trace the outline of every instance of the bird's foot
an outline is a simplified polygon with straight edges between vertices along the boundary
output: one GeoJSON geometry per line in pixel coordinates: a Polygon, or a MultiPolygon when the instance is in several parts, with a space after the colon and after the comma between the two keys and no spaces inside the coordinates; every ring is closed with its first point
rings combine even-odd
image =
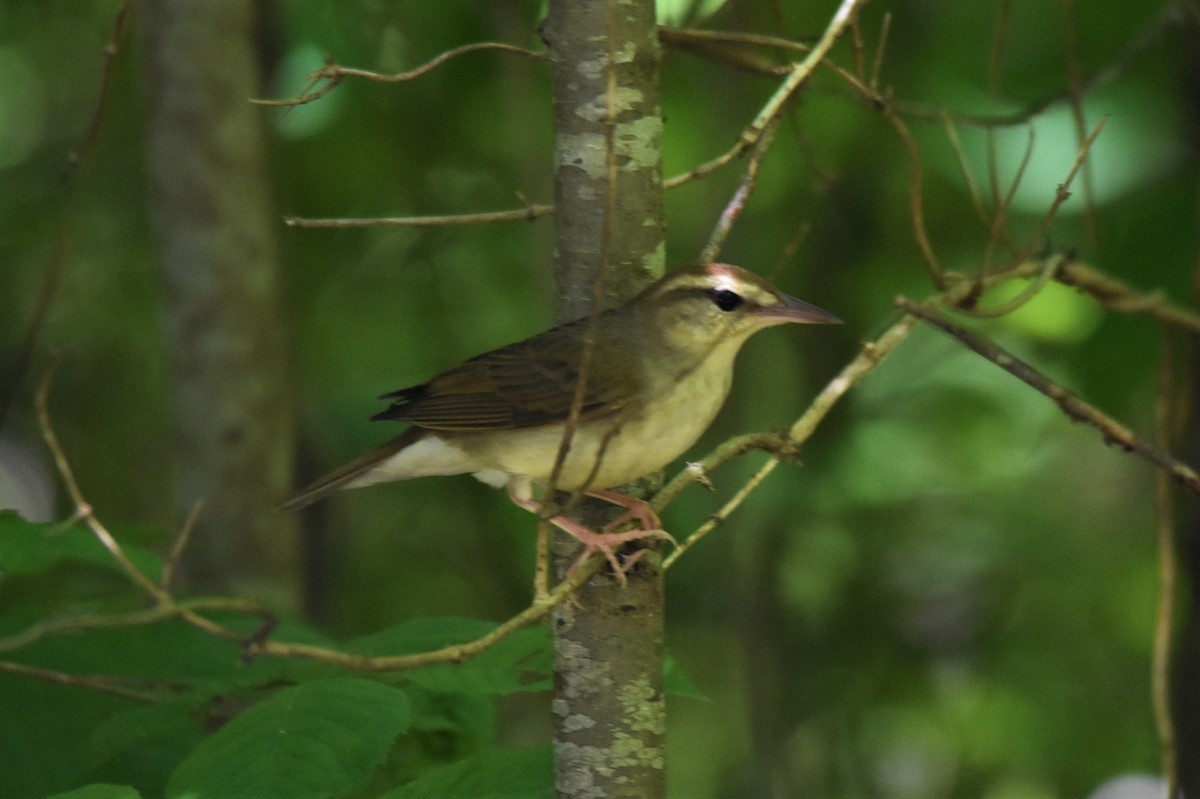
{"type": "Polygon", "coordinates": [[[613,547],[634,541],[656,538],[668,541],[674,546],[678,546],[677,541],[663,529],[660,519],[649,505],[643,500],[605,489],[596,489],[587,494],[623,508],[625,512],[609,523],[599,533],[581,526],[578,531],[564,530],[584,543],[584,552],[571,568],[576,568],[596,551],[605,555],[623,585],[626,581],[626,576],[645,551],[641,550],[619,561],[613,547]],[[639,526],[635,529],[618,532],[618,528],[634,520],[639,526]]]}
{"type": "MultiPolygon", "coordinates": [[[[593,554],[598,552],[604,555],[622,584],[626,584],[628,572],[643,555],[645,550],[638,551],[622,559],[614,549],[630,542],[655,538],[667,540],[674,546],[678,546],[676,540],[662,528],[661,522],[651,507],[642,500],[605,489],[588,491],[587,494],[623,508],[625,512],[597,532],[574,520],[560,515],[548,519],[552,524],[578,540],[584,547],[584,551],[568,570],[569,575],[593,554]],[[618,528],[631,521],[636,521],[639,529],[617,532],[618,528]]],[[[513,502],[524,509],[537,513],[542,509],[537,501],[517,490],[510,484],[508,492],[513,502]]]]}
{"type": "MultiPolygon", "coordinates": [[[[615,549],[629,542],[654,538],[664,539],[676,545],[674,538],[663,529],[635,529],[622,532],[610,532],[616,523],[609,524],[600,532],[596,532],[573,520],[562,516],[557,516],[549,519],[554,525],[578,540],[584,546],[584,550],[566,573],[571,573],[596,552],[603,554],[622,584],[627,583],[627,574],[644,553],[644,549],[627,557],[622,561],[615,549]]],[[[618,523],[637,516],[623,516],[618,523]]]]}
{"type": "Polygon", "coordinates": [[[674,545],[678,545],[676,541],[664,531],[660,519],[648,503],[643,500],[605,489],[589,491],[588,495],[598,498],[625,509],[624,513],[606,525],[602,532],[610,533],[630,521],[637,521],[643,531],[658,531],[674,545]]]}

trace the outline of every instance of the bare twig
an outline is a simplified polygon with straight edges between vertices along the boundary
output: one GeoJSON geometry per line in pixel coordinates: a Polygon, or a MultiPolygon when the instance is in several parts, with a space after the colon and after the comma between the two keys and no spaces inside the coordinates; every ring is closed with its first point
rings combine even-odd
{"type": "Polygon", "coordinates": [[[867,82],[868,80],[865,71],[865,61],[863,37],[860,24],[860,16],[857,14],[852,14],[850,28],[854,62],[854,71],[856,76],[860,81],[867,82]]]}
{"type": "MultiPolygon", "coordinates": [[[[15,362],[9,375],[0,381],[5,387],[0,393],[0,427],[4,424],[9,411],[25,381],[38,348],[39,339],[65,273],[71,244],[70,227],[64,226],[60,233],[49,262],[26,331],[16,352],[15,362]]],[[[88,128],[81,143],[69,153],[62,176],[67,185],[67,208],[72,209],[75,205],[80,169],[88,163],[98,144],[105,112],[109,105],[115,73],[115,62],[129,30],[129,1],[123,0],[116,9],[110,34],[104,45],[101,65],[99,90],[88,128]]]]}
{"type": "Polygon", "coordinates": [[[1170,325],[1200,335],[1200,314],[1171,304],[1168,298],[1160,292],[1145,293],[1137,291],[1120,281],[1079,262],[1069,261],[1061,265],[1056,276],[1058,281],[1085,292],[1109,309],[1121,313],[1144,313],[1170,325]]]}
{"type": "Polygon", "coordinates": [[[977,182],[968,163],[967,157],[958,134],[956,125],[949,113],[943,111],[942,116],[943,127],[948,141],[955,155],[960,172],[963,177],[972,200],[972,204],[985,229],[991,230],[992,226],[987,212],[984,206],[977,182]]]}
{"type": "MultiPolygon", "coordinates": [[[[1087,124],[1083,105],[1084,95],[1084,80],[1080,63],[1078,36],[1078,5],[1076,0],[1062,0],[1064,11],[1064,57],[1066,64],[1068,100],[1077,141],[1082,143],[1086,136],[1087,124]]],[[[1084,198],[1083,219],[1088,242],[1094,247],[1099,239],[1095,215],[1095,195],[1090,161],[1084,161],[1081,179],[1084,198]]]]}
{"type": "Polygon", "coordinates": [[[130,681],[117,677],[101,675],[77,675],[6,661],[0,661],[0,672],[31,678],[58,685],[75,686],[142,702],[155,703],[164,700],[164,694],[141,690],[130,686],[130,681]]]}
{"type": "MultiPolygon", "coordinates": [[[[786,74],[788,69],[737,51],[731,45],[765,46],[788,51],[808,52],[812,49],[803,43],[776,36],[717,31],[702,31],[660,28],[660,37],[665,44],[691,50],[699,55],[760,74],[779,76],[786,74]],[[694,42],[703,42],[707,47],[694,46],[694,42]]],[[[1200,17],[1190,0],[1178,0],[1167,4],[1123,50],[1089,76],[1078,83],[1078,93],[1085,94],[1106,85],[1129,70],[1170,28],[1193,22],[1200,17]]],[[[948,113],[956,124],[990,129],[1025,125],[1052,106],[1070,100],[1072,90],[1067,85],[1010,113],[986,114],[948,111],[941,105],[923,103],[897,98],[889,98],[890,104],[905,118],[939,122],[948,113]]],[[[1003,35],[994,40],[989,72],[989,83],[999,85],[999,54],[1004,47],[1003,35]]],[[[852,74],[826,58],[823,65],[842,77],[854,79],[855,84],[864,84],[852,74]]],[[[886,16],[875,63],[880,64],[890,17],[886,16]]],[[[867,86],[875,97],[879,97],[877,69],[867,86]]],[[[1006,11],[1002,9],[999,27],[1006,34],[1006,11]]]]}
{"type": "Polygon", "coordinates": [[[798,89],[807,81],[833,45],[846,29],[861,0],[843,0],[817,43],[813,46],[804,59],[790,69],[786,78],[763,107],[755,118],[743,131],[737,143],[725,153],[695,168],[687,173],[664,181],[664,188],[673,188],[687,182],[707,175],[745,153],[756,144],[766,131],[779,117],[798,89]]]}
{"type": "MultiPolygon", "coordinates": [[[[1034,152],[1035,130],[1030,126],[1027,131],[1026,148],[1007,192],[996,205],[980,269],[981,275],[991,271],[991,258],[996,246],[1004,242],[1010,249],[1014,248],[1008,233],[1009,210],[1034,152]]],[[[995,181],[998,173],[998,166],[995,156],[994,137],[988,132],[990,174],[995,181]]],[[[993,186],[993,192],[998,194],[999,184],[993,186]]]]}
{"type": "Polygon", "coordinates": [[[105,527],[99,523],[81,491],[69,463],[50,422],[48,407],[48,393],[61,357],[61,352],[51,363],[40,382],[35,399],[36,414],[45,440],[74,505],[76,518],[84,521],[121,567],[128,577],[132,580],[146,593],[155,598],[162,596],[162,590],[135,565],[105,527]]]}
{"type": "Polygon", "coordinates": [[[914,238],[934,285],[941,289],[945,287],[945,277],[930,243],[924,220],[923,189],[923,169],[919,149],[911,132],[889,97],[881,95],[848,71],[830,62],[825,62],[827,66],[851,86],[870,107],[879,112],[901,140],[908,160],[911,174],[909,189],[909,204],[914,238]]]}
{"type": "MultiPolygon", "coordinates": [[[[267,612],[256,604],[247,600],[223,597],[204,597],[178,601],[172,604],[163,603],[152,607],[123,613],[94,613],[74,614],[42,620],[19,632],[0,639],[0,653],[15,651],[48,637],[91,630],[112,629],[147,625],[182,616],[181,611],[194,613],[215,612],[262,616],[267,612]]],[[[232,630],[224,629],[218,632],[210,629],[206,632],[214,633],[224,639],[239,643],[244,639],[243,635],[232,630]]]]}
{"type": "MultiPolygon", "coordinates": [[[[270,613],[253,602],[224,598],[181,601],[139,569],[96,515],[80,489],[68,460],[52,427],[48,409],[48,395],[57,363],[57,359],[47,371],[40,384],[36,400],[37,414],[45,440],[76,509],[74,516],[84,522],[105,547],[129,579],[151,598],[155,606],[147,610],[118,616],[86,615],[45,622],[18,635],[0,641],[0,651],[23,646],[49,634],[65,631],[144,623],[176,617],[205,632],[241,644],[247,657],[262,655],[300,657],[365,671],[384,671],[442,662],[458,662],[485,649],[516,630],[541,618],[599,569],[604,558],[594,557],[580,566],[551,592],[477,641],[410,656],[375,658],[348,655],[335,649],[275,642],[266,637],[274,625],[270,613]],[[243,633],[211,620],[201,611],[220,611],[259,616],[264,619],[261,631],[247,638],[243,633]]],[[[177,539],[176,548],[181,550],[182,546],[177,539]]]]}
{"type": "Polygon", "coordinates": [[[523,611],[510,618],[485,635],[473,641],[415,654],[394,656],[360,656],[322,647],[265,640],[247,649],[248,657],[271,656],[307,659],[362,672],[399,671],[439,663],[460,663],[489,648],[518,630],[540,620],[597,572],[606,559],[597,554],[577,567],[542,598],[536,600],[523,611]]]}
{"type": "Polygon", "coordinates": [[[311,75],[309,87],[298,97],[286,100],[252,99],[253,104],[269,107],[291,107],[310,103],[326,95],[346,77],[356,77],[379,82],[392,83],[406,82],[422,76],[452,59],[471,52],[486,51],[509,53],[537,60],[548,60],[548,54],[504,43],[490,42],[479,42],[465,45],[443,52],[418,67],[401,73],[385,74],[344,66],[331,62],[311,75]]]}
{"type": "Polygon", "coordinates": [[[1059,185],[1052,202],[1024,249],[1011,260],[1010,266],[1027,261],[1035,250],[1042,245],[1059,208],[1071,195],[1070,188],[1081,167],[1085,162],[1092,146],[1107,122],[1107,117],[1102,117],[1080,146],[1075,159],[1063,182],[1059,185]]]}
{"type": "Polygon", "coordinates": [[[1043,267],[1034,279],[1020,292],[1010,300],[995,306],[983,307],[973,303],[970,307],[960,307],[959,310],[980,317],[998,317],[1014,312],[1031,300],[1051,281],[1062,264],[1069,260],[1069,255],[1065,253],[1044,259],[1043,267]]]}
{"type": "Polygon", "coordinates": [[[741,213],[747,200],[757,184],[758,175],[763,160],[773,141],[778,125],[776,122],[770,126],[757,143],[746,165],[743,178],[733,196],[722,213],[699,257],[699,263],[711,263],[716,259],[721,247],[731,231],[733,223],[741,213]]]}
{"type": "MultiPolygon", "coordinates": [[[[1155,522],[1159,572],[1159,592],[1156,613],[1151,680],[1152,701],[1156,726],[1161,750],[1162,772],[1168,783],[1167,796],[1174,797],[1178,794],[1177,739],[1171,705],[1171,662],[1178,574],[1170,479],[1166,472],[1161,470],[1155,475],[1155,522]]],[[[1161,328],[1162,347],[1157,378],[1155,411],[1156,443],[1163,452],[1170,450],[1173,395],[1171,372],[1170,331],[1164,324],[1161,328]]]]}
{"type": "Polygon", "coordinates": [[[514,221],[531,221],[553,213],[553,206],[544,204],[529,204],[524,208],[501,211],[448,215],[428,215],[397,217],[369,218],[317,218],[285,217],[284,222],[288,227],[307,228],[361,228],[387,226],[426,227],[447,226],[514,221]]]}
{"type": "Polygon", "coordinates": [[[778,465],[784,459],[794,459],[801,446],[813,433],[819,424],[838,401],[902,342],[916,325],[916,319],[905,315],[873,342],[864,344],[858,356],[845,367],[812,402],[804,414],[782,435],[737,440],[730,448],[722,447],[700,462],[698,468],[690,465],[666,485],[654,499],[652,505],[657,511],[674,499],[684,487],[728,459],[751,449],[779,447],[780,454],[773,455],[738,491],[720,510],[685,539],[663,562],[663,569],[668,568],[701,539],[723,522],[778,465]]]}
{"type": "Polygon", "coordinates": [[[103,49],[103,57],[101,65],[99,90],[92,116],[83,140],[78,147],[69,153],[64,171],[64,178],[70,179],[75,176],[80,166],[89,160],[97,145],[105,113],[112,93],[115,71],[115,63],[129,31],[129,0],[122,0],[116,10],[111,31],[103,49]]]}
{"type": "Polygon", "coordinates": [[[1106,443],[1136,454],[1168,474],[1175,482],[1200,496],[1200,477],[1195,470],[1138,436],[1134,432],[1042,374],[1033,367],[997,345],[950,322],[927,306],[900,296],[896,301],[897,307],[946,332],[986,359],[998,365],[1055,402],[1072,421],[1085,423],[1097,429],[1106,443]]]}
{"type": "Polygon", "coordinates": [[[170,591],[172,581],[202,510],[204,502],[199,500],[194,503],[179,532],[174,542],[169,555],[164,564],[164,568],[160,577],[159,584],[163,591],[170,591]]]}
{"type": "Polygon", "coordinates": [[[890,11],[884,14],[878,43],[877,44],[873,66],[868,85],[874,91],[878,91],[879,82],[882,70],[883,61],[891,25],[892,15],[890,11]]]}
{"type": "Polygon", "coordinates": [[[911,174],[909,185],[909,204],[914,238],[934,285],[940,289],[945,287],[944,274],[935,255],[925,227],[923,197],[923,170],[919,150],[913,137],[907,126],[889,103],[884,103],[878,110],[900,138],[907,154],[911,174]]]}
{"type": "Polygon", "coordinates": [[[659,41],[665,46],[680,50],[754,74],[782,77],[790,71],[789,67],[746,49],[746,46],[763,46],[805,52],[810,49],[807,45],[778,37],[754,33],[709,31],[693,28],[679,28],[668,26],[658,26],[659,41]]]}

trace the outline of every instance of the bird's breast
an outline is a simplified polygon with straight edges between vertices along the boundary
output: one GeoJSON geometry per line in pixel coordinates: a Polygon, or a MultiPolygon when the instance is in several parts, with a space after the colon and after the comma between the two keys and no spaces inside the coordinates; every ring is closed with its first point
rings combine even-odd
{"type": "MultiPolygon", "coordinates": [[[[555,485],[566,490],[614,487],[660,469],[685,452],[709,426],[729,393],[732,363],[716,368],[670,369],[651,377],[643,394],[611,414],[579,423],[555,485]]],[[[564,425],[504,431],[489,431],[486,435],[464,436],[456,442],[481,464],[514,475],[525,476],[541,484],[548,484],[563,437],[564,425]]]]}

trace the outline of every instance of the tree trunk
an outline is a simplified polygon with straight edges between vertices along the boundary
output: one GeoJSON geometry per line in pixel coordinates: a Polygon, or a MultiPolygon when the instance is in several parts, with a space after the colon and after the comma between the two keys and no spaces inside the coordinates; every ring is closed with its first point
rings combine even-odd
{"type": "Polygon", "coordinates": [[[274,510],[291,479],[292,416],[284,387],[284,350],[278,296],[278,265],[260,119],[248,100],[257,94],[257,70],[251,46],[254,4],[239,0],[140,0],[136,3],[147,101],[148,170],[164,288],[163,324],[171,381],[180,507],[204,503],[194,542],[182,564],[191,588],[253,595],[287,609],[297,605],[297,558],[295,520],[274,510]]]}
{"type": "MultiPolygon", "coordinates": [[[[661,178],[661,113],[659,105],[659,56],[653,0],[552,0],[542,33],[553,57],[556,135],[555,172],[556,275],[560,297],[558,319],[584,317],[597,296],[607,305],[627,298],[664,271],[665,239],[661,178]]],[[[555,679],[554,715],[557,795],[569,799],[665,796],[665,705],[662,691],[663,583],[656,550],[641,558],[624,587],[609,571],[602,571],[554,613],[555,679]]],[[[555,572],[560,576],[576,556],[579,547],[560,536],[555,542],[555,572]]],[[[579,517],[593,528],[611,517],[611,508],[585,505],[579,517]]]]}

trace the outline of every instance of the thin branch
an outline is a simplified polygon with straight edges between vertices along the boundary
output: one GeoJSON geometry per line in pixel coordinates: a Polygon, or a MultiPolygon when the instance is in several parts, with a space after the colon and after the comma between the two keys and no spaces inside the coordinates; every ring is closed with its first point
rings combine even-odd
{"type": "Polygon", "coordinates": [[[399,83],[409,81],[422,76],[456,57],[472,52],[483,51],[503,52],[543,61],[549,60],[548,54],[504,43],[490,42],[478,42],[465,45],[443,52],[421,65],[405,72],[393,74],[385,74],[344,66],[331,62],[311,75],[309,87],[296,98],[285,100],[251,99],[252,104],[269,107],[292,107],[312,102],[326,95],[346,77],[356,77],[384,83],[399,83]]]}
{"type": "MultiPolygon", "coordinates": [[[[788,69],[737,51],[728,45],[766,46],[787,51],[809,52],[811,48],[793,40],[770,35],[660,28],[660,38],[665,44],[759,74],[782,77],[788,69]],[[695,41],[708,46],[698,46],[695,41]]],[[[1111,82],[1129,70],[1170,28],[1183,25],[1200,17],[1188,0],[1176,0],[1167,4],[1123,50],[1078,84],[1079,93],[1086,94],[1111,82]]],[[[941,105],[911,101],[900,98],[888,98],[898,113],[907,118],[939,122],[947,112],[958,125],[986,128],[1002,128],[1027,124],[1050,107],[1071,100],[1071,87],[1063,87],[1012,112],[999,114],[949,112],[941,105]]],[[[855,79],[852,73],[825,58],[823,65],[842,77],[855,79]]],[[[876,72],[867,86],[876,98],[880,98],[876,72]]],[[[886,38],[888,19],[886,15],[880,43],[881,48],[886,38]]],[[[993,45],[993,53],[1004,44],[998,40],[993,45]]],[[[990,72],[998,76],[998,67],[990,67],[990,72]]]]}
{"type": "Polygon", "coordinates": [[[658,26],[658,38],[663,45],[754,74],[781,77],[789,73],[790,68],[746,49],[744,45],[780,48],[807,53],[810,47],[801,43],[768,35],[740,32],[723,32],[665,26],[658,26]]]}
{"type": "MultiPolygon", "coordinates": [[[[1086,136],[1087,124],[1083,104],[1084,94],[1082,70],[1080,64],[1078,37],[1078,5],[1076,0],[1062,0],[1064,11],[1064,57],[1066,64],[1068,100],[1077,141],[1082,142],[1086,136]]],[[[1095,214],[1095,197],[1091,164],[1085,161],[1081,180],[1084,198],[1083,219],[1088,242],[1093,248],[1097,244],[1098,232],[1095,214]]]]}
{"type": "MultiPolygon", "coordinates": [[[[166,587],[155,582],[138,568],[95,514],[79,487],[70,464],[52,427],[48,407],[48,396],[58,362],[56,358],[41,380],[36,399],[37,414],[44,438],[75,507],[75,519],[83,521],[102,543],[130,580],[153,600],[153,607],[127,614],[74,616],[45,621],[23,632],[0,641],[0,652],[16,649],[52,634],[78,630],[137,625],[176,617],[204,632],[243,645],[244,657],[267,656],[299,657],[362,671],[389,671],[437,663],[459,662],[480,652],[519,629],[540,619],[599,569],[605,559],[598,555],[581,564],[549,593],[484,636],[474,641],[414,655],[376,658],[350,655],[335,649],[271,641],[268,637],[274,626],[274,619],[268,611],[253,602],[231,598],[204,598],[184,601],[176,600],[166,587]],[[201,613],[215,611],[258,616],[264,620],[258,631],[249,636],[212,620],[201,613]]],[[[181,552],[190,524],[186,523],[174,547],[181,552]]]]}
{"type": "Polygon", "coordinates": [[[891,12],[885,12],[883,17],[882,26],[877,46],[871,74],[868,85],[873,91],[878,91],[879,82],[882,70],[883,61],[890,30],[892,18],[891,12]]]}
{"type": "Polygon", "coordinates": [[[655,497],[651,505],[658,511],[668,504],[689,484],[701,479],[723,462],[752,449],[778,447],[779,454],[775,454],[757,471],[721,509],[679,544],[663,562],[663,569],[668,568],[712,530],[719,526],[784,459],[794,459],[803,443],[813,434],[820,423],[839,400],[902,342],[916,325],[916,318],[905,316],[891,326],[875,342],[864,344],[859,354],[816,397],[802,416],[784,434],[768,438],[761,435],[737,440],[732,445],[720,448],[697,464],[691,464],[667,484],[655,497]]]}
{"type": "Polygon", "coordinates": [[[6,661],[0,661],[0,672],[31,678],[58,685],[82,687],[87,689],[147,703],[161,702],[164,697],[161,693],[156,693],[140,690],[126,684],[131,681],[116,677],[101,675],[77,675],[6,661]]]}
{"type": "Polygon", "coordinates": [[[775,122],[764,133],[755,146],[744,171],[743,178],[733,196],[722,213],[699,257],[699,263],[709,263],[713,262],[732,229],[732,225],[741,213],[746,203],[756,186],[761,165],[774,139],[779,123],[775,122]]]}
{"type": "Polygon", "coordinates": [[[847,27],[855,10],[861,0],[843,0],[817,44],[809,50],[807,56],[788,71],[786,78],[764,105],[756,117],[743,131],[738,141],[728,151],[682,175],[664,181],[664,188],[673,188],[711,173],[745,153],[761,139],[768,127],[778,119],[786,105],[822,62],[830,49],[847,27]]]}
{"type": "Polygon", "coordinates": [[[857,91],[863,101],[881,114],[901,140],[908,158],[911,175],[909,197],[910,213],[914,238],[934,285],[941,289],[945,287],[945,277],[932,248],[925,225],[923,198],[923,169],[919,149],[909,128],[897,112],[894,104],[889,97],[882,96],[846,70],[828,61],[827,66],[857,91]]]}
{"type": "Polygon", "coordinates": [[[919,149],[911,132],[890,103],[884,103],[879,110],[900,138],[907,154],[911,175],[909,183],[909,204],[914,238],[934,285],[944,289],[945,281],[944,273],[938,262],[929,239],[924,220],[923,189],[923,169],[920,157],[919,149]]]}
{"type": "MultiPolygon", "coordinates": [[[[1172,645],[1176,623],[1176,605],[1178,574],[1176,535],[1174,525],[1170,479],[1165,471],[1158,471],[1155,482],[1155,523],[1159,571],[1159,593],[1156,612],[1151,679],[1152,703],[1161,752],[1162,772],[1168,784],[1167,797],[1175,797],[1178,791],[1178,756],[1176,731],[1171,706],[1171,667],[1172,645]]],[[[1171,445],[1172,401],[1174,395],[1171,376],[1170,332],[1164,324],[1161,330],[1162,349],[1159,362],[1155,408],[1156,443],[1161,450],[1169,451],[1171,445]]]]}
{"type": "Polygon", "coordinates": [[[1097,429],[1106,443],[1136,454],[1153,465],[1169,474],[1173,481],[1200,496],[1200,477],[1195,470],[1138,436],[1134,432],[1042,374],[1032,366],[997,345],[954,324],[927,306],[899,296],[894,304],[899,308],[946,332],[983,357],[1001,367],[1055,402],[1070,420],[1087,424],[1097,429]]]}
{"type": "MultiPolygon", "coordinates": [[[[161,604],[151,607],[123,613],[96,613],[74,614],[42,620],[19,632],[0,639],[0,653],[15,651],[48,637],[91,630],[114,629],[152,624],[182,616],[182,611],[195,612],[216,612],[263,616],[267,612],[256,604],[246,600],[222,597],[204,597],[179,601],[173,604],[161,604]]],[[[241,643],[245,636],[230,629],[224,629],[217,635],[224,639],[241,643]]]]}
{"type": "Polygon", "coordinates": [[[75,507],[75,518],[84,521],[125,572],[144,592],[157,599],[163,593],[156,583],[145,575],[129,558],[107,529],[96,520],[93,511],[80,490],[76,479],[51,423],[48,408],[48,393],[61,357],[60,352],[50,364],[40,382],[35,399],[36,414],[44,438],[75,507]]]}
{"type": "Polygon", "coordinates": [[[978,185],[970,168],[966,154],[958,134],[956,125],[949,113],[943,110],[942,115],[943,128],[952,150],[955,155],[958,166],[966,184],[976,213],[985,229],[992,230],[992,225],[982,199],[978,185]]]}
{"type": "MultiPolygon", "coordinates": [[[[1008,234],[1009,209],[1023,178],[1034,151],[1035,131],[1032,126],[1028,128],[1026,148],[1007,192],[996,204],[994,216],[991,223],[980,269],[981,275],[991,271],[991,258],[996,246],[1003,241],[1011,249],[1013,245],[1008,234]]],[[[989,150],[989,173],[993,181],[993,196],[997,195],[999,187],[997,183],[998,165],[995,155],[994,137],[989,130],[988,140],[989,150]]]]}
{"type": "Polygon", "coordinates": [[[159,582],[161,589],[165,592],[169,592],[173,578],[181,561],[203,507],[203,501],[199,500],[194,503],[178,533],[165,563],[159,582]]]}
{"type": "Polygon", "coordinates": [[[448,226],[514,221],[530,221],[553,214],[553,205],[543,204],[530,204],[523,208],[499,211],[449,215],[428,215],[397,217],[369,218],[316,218],[284,217],[284,224],[289,227],[302,228],[360,228],[386,226],[425,227],[448,226]]]}
{"type": "MultiPolygon", "coordinates": [[[[2,426],[28,374],[38,348],[38,342],[65,273],[72,235],[65,225],[58,237],[25,333],[19,346],[11,373],[1,382],[6,386],[0,393],[0,426],[2,426]]],[[[61,176],[67,184],[66,205],[69,216],[74,207],[78,192],[80,169],[89,162],[98,144],[105,112],[110,103],[115,72],[115,61],[129,32],[129,1],[122,0],[115,13],[112,27],[103,49],[98,94],[87,131],[79,145],[69,153],[61,176]]]]}
{"type": "Polygon", "coordinates": [[[977,317],[998,317],[1014,312],[1034,298],[1054,277],[1059,268],[1070,259],[1069,254],[1063,253],[1056,256],[1044,259],[1042,269],[1030,283],[1012,299],[995,306],[983,307],[973,303],[970,307],[959,307],[959,310],[977,317]]]}
{"type": "Polygon", "coordinates": [[[860,81],[867,82],[868,80],[865,71],[865,50],[860,22],[860,15],[854,14],[851,18],[851,39],[854,63],[854,71],[856,76],[860,81]]]}
{"type": "Polygon", "coordinates": [[[510,618],[485,635],[468,643],[451,645],[435,650],[407,655],[370,657],[355,655],[328,648],[265,640],[246,648],[248,657],[271,656],[306,659],[361,672],[399,671],[439,663],[460,663],[484,651],[518,630],[540,620],[597,572],[605,561],[603,556],[595,555],[578,566],[540,600],[536,600],[523,611],[510,618]]]}
{"type": "Polygon", "coordinates": [[[1013,258],[1010,266],[1028,260],[1037,247],[1041,246],[1060,207],[1071,195],[1070,188],[1076,176],[1087,158],[1092,146],[1106,124],[1108,117],[1102,117],[1090,133],[1078,148],[1076,158],[1064,181],[1059,185],[1049,209],[1043,216],[1042,220],[1023,251],[1013,258]]]}
{"type": "Polygon", "coordinates": [[[1056,277],[1058,281],[1083,291],[1109,309],[1121,313],[1144,313],[1170,325],[1200,335],[1200,313],[1172,305],[1162,292],[1143,293],[1133,289],[1126,284],[1080,262],[1068,261],[1059,268],[1056,277]]]}
{"type": "Polygon", "coordinates": [[[88,128],[80,145],[69,153],[63,175],[67,179],[75,177],[79,168],[89,161],[98,143],[105,112],[109,104],[114,83],[116,59],[122,48],[130,30],[129,19],[130,4],[128,0],[122,0],[115,12],[112,28],[103,49],[103,56],[101,64],[99,92],[88,128]]]}
{"type": "Polygon", "coordinates": [[[743,151],[754,144],[763,134],[771,123],[781,115],[783,109],[798,89],[806,82],[847,27],[856,12],[861,0],[842,0],[839,6],[818,42],[801,62],[795,65],[787,78],[771,97],[748,128],[743,134],[742,140],[745,144],[743,151]]]}

